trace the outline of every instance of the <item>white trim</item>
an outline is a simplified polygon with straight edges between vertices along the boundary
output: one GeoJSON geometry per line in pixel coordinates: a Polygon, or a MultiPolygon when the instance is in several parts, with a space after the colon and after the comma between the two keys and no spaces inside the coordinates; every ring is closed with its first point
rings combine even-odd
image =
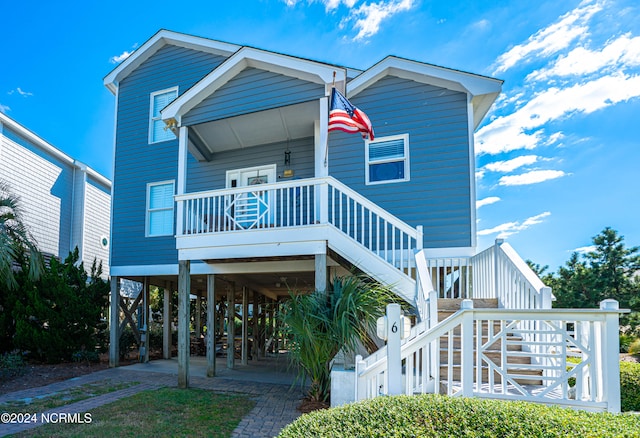
{"type": "Polygon", "coordinates": [[[205,99],[213,94],[235,76],[248,67],[252,67],[290,76],[307,81],[325,85],[325,96],[330,92],[330,87],[326,87],[333,82],[333,74],[336,73],[336,82],[345,81],[346,75],[346,69],[317,62],[247,47],[243,47],[164,109],[161,116],[165,120],[175,118],[179,126],[183,116],[205,99]]]}
{"type": "Polygon", "coordinates": [[[116,94],[120,82],[136,69],[160,49],[166,45],[174,45],[187,48],[224,56],[229,56],[241,48],[240,46],[210,39],[164,30],[159,31],[148,40],[131,55],[107,75],[104,79],[104,85],[114,94],[116,94]]]}
{"type": "Polygon", "coordinates": [[[317,178],[324,177],[329,175],[328,164],[328,101],[328,97],[324,97],[319,100],[319,120],[314,121],[314,176],[317,178]]]}
{"type": "Polygon", "coordinates": [[[424,254],[425,258],[450,258],[471,257],[476,255],[476,247],[448,247],[446,248],[426,248],[420,251],[424,254]]]}
{"type": "Polygon", "coordinates": [[[153,136],[155,129],[154,122],[162,121],[162,115],[160,112],[156,119],[154,116],[154,101],[155,97],[161,95],[170,93],[175,91],[176,97],[172,100],[175,101],[179,96],[179,90],[178,86],[168,88],[164,89],[155,91],[150,93],[149,121],[148,144],[154,144],[159,143],[167,141],[175,140],[175,135],[172,130],[168,130],[173,136],[173,138],[163,138],[159,140],[154,140],[153,136]]]}
{"type": "Polygon", "coordinates": [[[425,63],[389,56],[349,82],[347,97],[350,99],[381,79],[389,75],[466,93],[473,104],[475,112],[474,129],[478,126],[501,91],[503,80],[478,75],[425,63]]]}
{"type": "Polygon", "coordinates": [[[158,265],[141,265],[119,266],[114,266],[110,267],[110,273],[111,277],[139,277],[159,275],[178,275],[178,264],[158,265]]]}
{"type": "MultiPolygon", "coordinates": [[[[150,193],[151,187],[156,186],[172,184],[173,186],[173,193],[174,197],[176,188],[175,180],[164,180],[166,181],[151,182],[146,184],[146,197],[145,220],[145,237],[154,237],[173,236],[175,229],[175,201],[172,200],[172,205],[171,210],[173,218],[172,221],[172,229],[169,233],[165,234],[157,234],[151,235],[149,234],[150,210],[150,193]]],[[[168,208],[160,210],[169,210],[168,208]]]]}
{"type": "Polygon", "coordinates": [[[104,185],[106,189],[111,189],[112,184],[110,180],[79,161],[74,159],[32,132],[5,114],[0,112],[0,126],[3,126],[1,136],[10,141],[6,136],[4,131],[4,127],[8,128],[26,139],[45,152],[73,167],[79,169],[88,173],[98,181],[104,185]]]}
{"type": "Polygon", "coordinates": [[[472,103],[468,103],[467,107],[468,125],[469,163],[470,200],[470,213],[471,247],[477,247],[477,216],[476,199],[477,193],[476,189],[475,160],[474,131],[473,127],[474,121],[473,107],[472,103]]]}
{"type": "Polygon", "coordinates": [[[409,133],[403,134],[376,138],[376,139],[372,141],[367,139],[365,141],[365,185],[374,185],[396,183],[406,182],[410,181],[410,158],[409,133]],[[376,161],[372,163],[369,160],[369,147],[370,143],[375,143],[398,140],[402,139],[404,143],[404,157],[401,159],[396,158],[376,161]],[[402,160],[404,163],[404,178],[380,181],[370,181],[369,169],[371,164],[383,164],[389,162],[397,162],[402,160]]]}

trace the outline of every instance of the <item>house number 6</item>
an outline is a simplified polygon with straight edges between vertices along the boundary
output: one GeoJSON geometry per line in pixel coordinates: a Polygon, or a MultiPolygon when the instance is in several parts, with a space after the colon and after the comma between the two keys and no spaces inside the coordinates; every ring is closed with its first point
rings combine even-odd
{"type": "Polygon", "coordinates": [[[397,324],[398,323],[394,322],[391,328],[391,332],[394,333],[396,333],[398,330],[397,324]]]}

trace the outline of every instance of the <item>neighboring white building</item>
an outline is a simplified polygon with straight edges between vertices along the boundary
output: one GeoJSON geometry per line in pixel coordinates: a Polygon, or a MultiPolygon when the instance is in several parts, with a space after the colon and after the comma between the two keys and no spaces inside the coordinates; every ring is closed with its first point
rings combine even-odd
{"type": "Polygon", "coordinates": [[[64,259],[76,246],[88,272],[94,259],[102,262],[104,278],[109,275],[110,220],[111,200],[111,181],[84,164],[73,159],[6,115],[0,112],[0,179],[8,184],[12,193],[19,196],[23,219],[43,254],[64,259]]]}

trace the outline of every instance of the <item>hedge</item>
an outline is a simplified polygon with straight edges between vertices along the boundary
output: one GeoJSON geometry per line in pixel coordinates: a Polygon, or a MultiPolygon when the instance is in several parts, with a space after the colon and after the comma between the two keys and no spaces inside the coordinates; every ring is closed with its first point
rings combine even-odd
{"type": "Polygon", "coordinates": [[[640,416],[631,414],[594,413],[525,402],[502,401],[472,398],[458,398],[429,394],[424,395],[381,397],[326,410],[316,411],[302,416],[284,429],[279,436],[283,438],[304,436],[341,437],[440,437],[444,436],[459,437],[640,437],[640,416]]]}
{"type": "Polygon", "coordinates": [[[640,411],[640,363],[626,362],[620,362],[620,369],[621,403],[621,408],[623,412],[628,411],[640,411]]]}

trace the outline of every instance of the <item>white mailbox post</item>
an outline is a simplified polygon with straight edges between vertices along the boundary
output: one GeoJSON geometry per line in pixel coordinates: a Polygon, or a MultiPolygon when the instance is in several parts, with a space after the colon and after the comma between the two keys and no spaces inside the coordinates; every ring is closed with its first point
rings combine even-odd
{"type": "Polygon", "coordinates": [[[380,317],[377,321],[377,336],[387,342],[387,381],[388,395],[399,395],[403,393],[402,381],[401,340],[409,335],[410,329],[410,320],[402,315],[400,304],[392,303],[387,306],[386,312],[386,316],[380,317]]]}

